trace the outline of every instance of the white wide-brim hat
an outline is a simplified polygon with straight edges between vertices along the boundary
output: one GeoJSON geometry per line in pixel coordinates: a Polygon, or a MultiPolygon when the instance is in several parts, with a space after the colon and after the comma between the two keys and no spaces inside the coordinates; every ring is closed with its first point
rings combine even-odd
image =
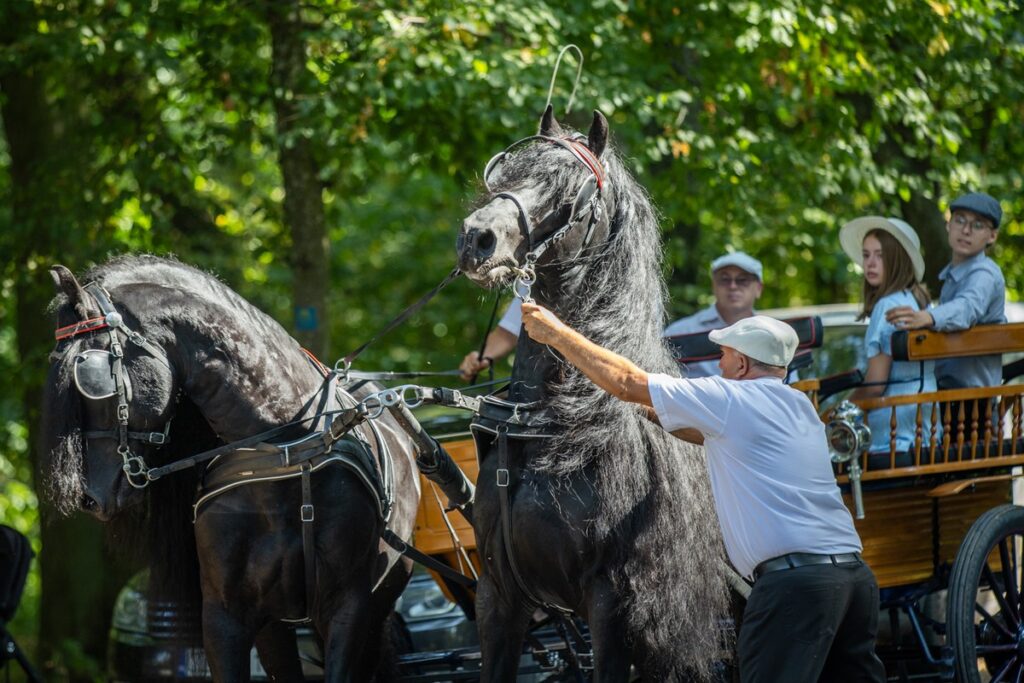
{"type": "Polygon", "coordinates": [[[753,359],[772,366],[787,367],[793,358],[799,343],[798,337],[795,331],[789,324],[764,315],[755,315],[743,319],[726,328],[709,332],[709,340],[721,346],[728,346],[753,359]]]}
{"type": "Polygon", "coordinates": [[[893,217],[887,218],[879,216],[865,216],[853,220],[842,226],[839,237],[842,248],[852,261],[863,268],[863,242],[866,235],[873,230],[881,230],[890,233],[904,249],[910,257],[914,270],[916,280],[920,282],[924,277],[925,265],[921,250],[919,237],[913,227],[901,219],[893,217]]]}

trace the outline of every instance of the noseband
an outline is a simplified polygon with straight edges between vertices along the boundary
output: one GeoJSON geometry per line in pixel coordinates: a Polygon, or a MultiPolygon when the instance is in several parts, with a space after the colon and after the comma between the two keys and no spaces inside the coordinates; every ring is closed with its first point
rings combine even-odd
{"type": "MultiPolygon", "coordinates": [[[[559,146],[569,151],[591,174],[580,187],[573,201],[571,213],[566,223],[537,240],[536,228],[521,200],[512,192],[503,191],[494,193],[495,197],[511,200],[517,209],[519,225],[526,237],[529,248],[523,262],[517,269],[517,276],[514,286],[515,295],[525,300],[530,299],[530,289],[536,278],[535,265],[547,250],[567,236],[572,229],[588,218],[587,227],[577,257],[588,247],[592,239],[595,226],[601,221],[603,204],[601,200],[607,181],[607,172],[603,164],[584,142],[585,137],[559,138],[542,135],[535,135],[518,140],[491,158],[484,170],[483,181],[488,190],[493,192],[489,179],[491,174],[516,148],[533,141],[543,141],[559,146]]],[[[557,208],[540,220],[539,225],[548,222],[556,213],[557,208]]]]}
{"type": "Polygon", "coordinates": [[[122,468],[129,483],[136,488],[144,488],[150,483],[149,470],[141,456],[132,453],[129,442],[133,440],[158,446],[166,444],[169,439],[170,419],[162,432],[134,432],[128,430],[129,406],[131,399],[131,384],[124,367],[124,350],[117,333],[119,329],[132,342],[169,367],[165,354],[156,346],[126,326],[120,313],[116,311],[104,289],[98,283],[92,282],[84,285],[84,290],[94,298],[101,311],[101,316],[56,329],[55,334],[57,342],[106,328],[110,341],[109,350],[91,349],[80,352],[75,356],[73,375],[76,388],[83,397],[90,400],[116,399],[117,427],[110,430],[84,431],[85,439],[116,439],[118,443],[117,453],[122,457],[122,468]]]}

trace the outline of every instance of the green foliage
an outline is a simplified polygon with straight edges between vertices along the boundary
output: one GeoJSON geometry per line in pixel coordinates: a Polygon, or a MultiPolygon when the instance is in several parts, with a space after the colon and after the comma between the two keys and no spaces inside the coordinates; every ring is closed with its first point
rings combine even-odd
{"type": "MultiPolygon", "coordinates": [[[[858,276],[836,244],[839,225],[863,213],[908,215],[918,199],[940,211],[962,190],[981,188],[1002,199],[1007,218],[995,251],[1015,299],[1024,277],[1024,181],[1019,161],[1024,155],[1024,11],[1019,0],[851,3],[783,0],[707,0],[683,5],[657,0],[457,2],[442,0],[358,3],[350,0],[312,0],[303,5],[310,97],[299,98],[297,133],[314,143],[331,242],[332,355],[340,358],[443,277],[454,264],[454,236],[479,187],[478,176],[490,155],[535,130],[560,45],[580,45],[587,59],[570,124],[585,128],[595,107],[609,116],[615,141],[662,212],[673,316],[688,314],[708,301],[707,263],[728,248],[744,249],[765,261],[767,285],[762,307],[850,300],[857,296],[858,276]]],[[[0,69],[41,78],[52,143],[34,203],[47,209],[33,222],[13,222],[14,177],[0,173],[0,253],[11,256],[0,264],[0,371],[14,390],[0,399],[0,520],[36,534],[38,525],[20,394],[41,383],[49,339],[20,339],[14,326],[18,287],[49,287],[44,270],[55,261],[81,269],[124,250],[173,254],[212,271],[287,326],[291,324],[290,232],[282,223],[284,193],[277,158],[270,74],[273,57],[263,4],[199,0],[14,0],[0,7],[0,24],[34,26],[0,42],[0,69]]],[[[492,297],[460,280],[415,318],[377,343],[359,360],[361,369],[450,369],[484,334],[492,297]]],[[[576,61],[566,58],[553,100],[562,116],[576,61]]],[[[33,577],[20,618],[32,620],[40,584],[33,577]]],[[[929,272],[945,261],[942,236],[932,236],[929,272]]],[[[11,149],[0,145],[0,168],[11,170],[11,149]]]]}

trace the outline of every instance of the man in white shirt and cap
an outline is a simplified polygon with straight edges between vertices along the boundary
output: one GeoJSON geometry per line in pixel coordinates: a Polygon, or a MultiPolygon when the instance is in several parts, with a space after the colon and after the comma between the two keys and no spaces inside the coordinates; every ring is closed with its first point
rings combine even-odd
{"type": "Polygon", "coordinates": [[[823,425],[808,398],[782,382],[799,341],[791,326],[765,316],[748,317],[709,335],[722,348],[721,375],[694,379],[647,373],[627,359],[589,341],[538,304],[523,303],[523,324],[530,337],[555,349],[596,384],[621,399],[647,406],[652,418],[668,431],[697,430],[703,435],[712,490],[728,557],[739,573],[754,580],[739,635],[738,654],[740,676],[743,683],[800,683],[885,680],[884,668],[874,650],[878,613],[878,588],[874,575],[860,557],[862,546],[831,469],[823,425]]]}
{"type": "MultiPolygon", "coordinates": [[[[665,329],[664,336],[669,337],[704,332],[725,327],[755,314],[753,307],[763,290],[763,268],[761,262],[742,252],[732,252],[719,257],[711,263],[712,288],[716,301],[704,310],[674,322],[665,329]]],[[[513,350],[516,345],[521,326],[521,308],[519,299],[513,299],[494,329],[486,338],[483,352],[470,351],[460,364],[461,377],[467,381],[513,350]]],[[[690,363],[680,369],[684,376],[694,378],[720,374],[717,359],[690,363]]]]}
{"type": "MultiPolygon", "coordinates": [[[[671,323],[664,331],[664,337],[670,337],[691,334],[724,328],[740,320],[754,315],[754,304],[763,292],[763,268],[761,262],[743,252],[735,252],[722,255],[711,263],[712,290],[716,300],[705,309],[671,323]]],[[[680,368],[683,375],[690,378],[720,375],[717,359],[689,363],[680,368]]]]}

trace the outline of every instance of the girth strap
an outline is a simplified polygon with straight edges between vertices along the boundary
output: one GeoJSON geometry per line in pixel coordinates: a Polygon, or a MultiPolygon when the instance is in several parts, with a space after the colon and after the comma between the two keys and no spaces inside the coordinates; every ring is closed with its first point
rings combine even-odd
{"type": "Polygon", "coordinates": [[[306,617],[312,620],[316,585],[315,544],[314,528],[315,510],[312,502],[311,481],[311,466],[309,462],[301,464],[301,476],[302,504],[300,508],[300,518],[302,525],[303,554],[305,573],[306,617]]]}
{"type": "Polygon", "coordinates": [[[497,485],[499,493],[499,503],[501,519],[503,546],[508,559],[508,563],[516,583],[527,600],[536,606],[540,606],[554,613],[571,614],[571,610],[561,606],[546,602],[538,598],[529,588],[523,579],[518,567],[511,522],[510,499],[509,489],[510,483],[510,477],[508,447],[508,426],[502,423],[497,430],[498,452],[497,485]]]}

